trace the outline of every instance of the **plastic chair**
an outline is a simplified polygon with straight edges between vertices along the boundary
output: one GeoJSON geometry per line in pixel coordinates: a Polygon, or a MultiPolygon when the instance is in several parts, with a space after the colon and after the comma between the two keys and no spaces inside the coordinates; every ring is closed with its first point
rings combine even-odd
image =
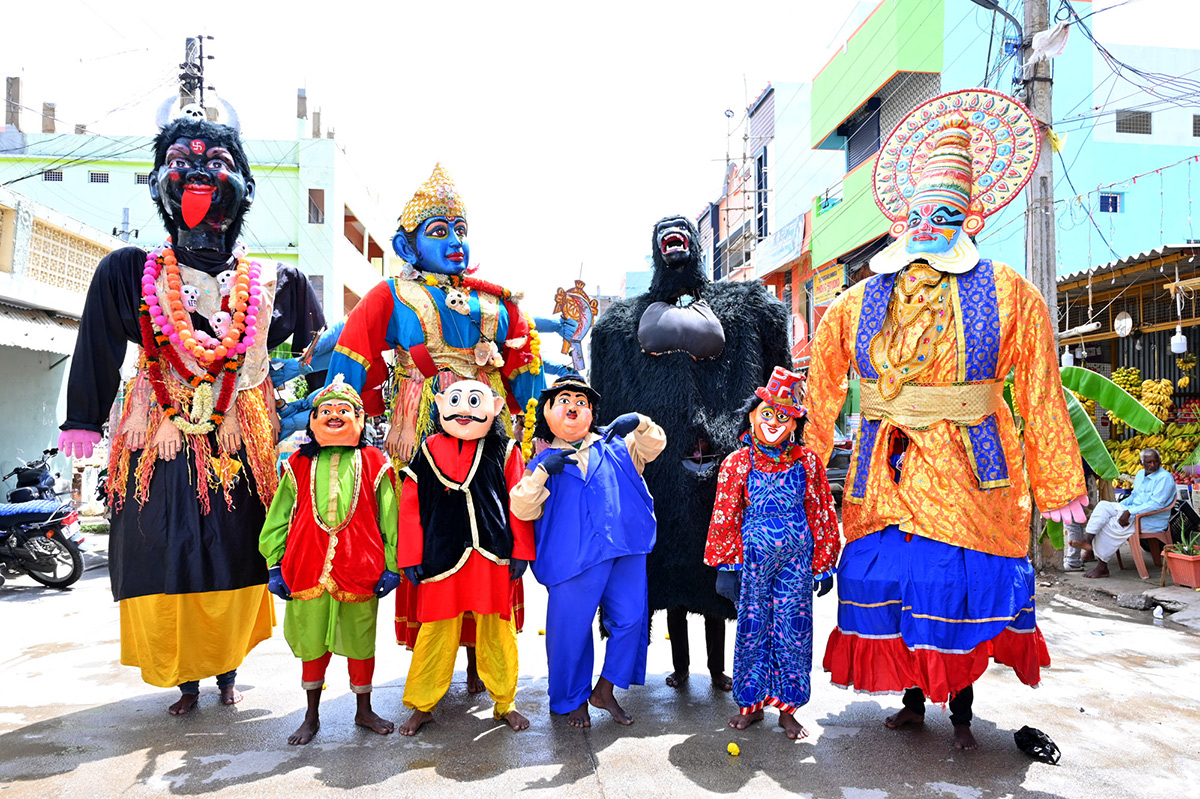
{"type": "MultiPolygon", "coordinates": [[[[1149,579],[1148,569],[1145,564],[1141,543],[1143,539],[1149,541],[1152,560],[1156,567],[1162,567],[1162,547],[1172,543],[1172,537],[1169,524],[1163,531],[1153,532],[1143,532],[1141,528],[1141,520],[1146,517],[1172,511],[1175,506],[1175,502],[1161,509],[1149,511],[1134,515],[1133,520],[1133,532],[1128,541],[1135,566],[1141,579],[1149,579]]],[[[1119,548],[1117,554],[1118,564],[1121,569],[1125,569],[1119,548]]]]}

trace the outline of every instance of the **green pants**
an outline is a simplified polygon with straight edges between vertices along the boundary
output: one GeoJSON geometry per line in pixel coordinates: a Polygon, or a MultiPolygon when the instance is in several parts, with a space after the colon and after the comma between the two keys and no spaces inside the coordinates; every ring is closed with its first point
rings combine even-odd
{"type": "Polygon", "coordinates": [[[284,636],[294,654],[303,661],[314,660],[329,652],[350,658],[362,660],[374,657],[378,606],[378,598],[360,603],[339,602],[327,593],[315,599],[289,601],[286,607],[284,623],[284,636]]]}

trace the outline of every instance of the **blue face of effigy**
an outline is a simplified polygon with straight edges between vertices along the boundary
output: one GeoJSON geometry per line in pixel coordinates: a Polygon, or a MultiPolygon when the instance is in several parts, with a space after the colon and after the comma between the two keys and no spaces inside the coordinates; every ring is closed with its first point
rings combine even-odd
{"type": "Polygon", "coordinates": [[[948,252],[955,246],[961,233],[965,216],[964,212],[947,204],[935,202],[914,203],[909,215],[906,248],[910,254],[939,254],[948,252]]]}
{"type": "Polygon", "coordinates": [[[467,239],[467,220],[461,217],[434,216],[424,220],[418,227],[415,238],[415,251],[403,231],[398,231],[393,240],[393,246],[398,255],[421,271],[449,275],[461,274],[469,266],[469,245],[467,239]]]}

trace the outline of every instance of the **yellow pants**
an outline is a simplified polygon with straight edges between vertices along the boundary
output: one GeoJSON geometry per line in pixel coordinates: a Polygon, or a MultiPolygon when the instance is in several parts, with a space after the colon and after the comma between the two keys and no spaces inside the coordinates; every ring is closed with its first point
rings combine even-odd
{"type": "MultiPolygon", "coordinates": [[[[403,699],[405,706],[430,713],[449,688],[459,648],[463,613],[454,618],[422,623],[414,647],[403,699]]],[[[476,615],[476,659],[478,672],[495,704],[493,712],[494,718],[500,719],[515,709],[515,698],[518,675],[518,658],[515,623],[512,619],[505,620],[498,614],[476,615]]]]}

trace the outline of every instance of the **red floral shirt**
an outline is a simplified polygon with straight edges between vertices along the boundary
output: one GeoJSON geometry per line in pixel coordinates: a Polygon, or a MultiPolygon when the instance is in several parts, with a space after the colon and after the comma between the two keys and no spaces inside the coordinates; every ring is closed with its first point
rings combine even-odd
{"type": "MultiPolygon", "coordinates": [[[[812,571],[815,577],[832,572],[840,550],[839,527],[833,500],[824,467],[812,451],[797,444],[778,462],[755,453],[753,467],[761,472],[776,473],[788,470],[798,463],[806,470],[805,511],[809,528],[814,540],[812,571]]],[[[742,447],[729,455],[722,464],[718,479],[717,493],[705,550],[705,563],[712,566],[742,563],[742,542],[741,531],[743,512],[749,501],[747,487],[752,447],[742,447]]]]}

